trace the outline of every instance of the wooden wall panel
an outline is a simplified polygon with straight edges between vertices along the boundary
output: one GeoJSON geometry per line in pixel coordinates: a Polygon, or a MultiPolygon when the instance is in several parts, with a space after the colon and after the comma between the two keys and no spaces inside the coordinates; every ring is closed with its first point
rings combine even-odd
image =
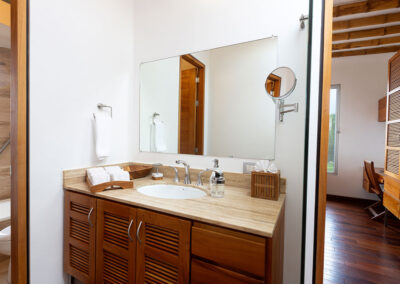
{"type": "MultiPolygon", "coordinates": [[[[11,50],[7,48],[0,48],[0,147],[8,140],[10,132],[10,66],[11,50]]],[[[11,179],[10,178],[10,162],[11,156],[10,147],[7,147],[5,151],[0,154],[0,199],[10,198],[11,179]]]]}
{"type": "Polygon", "coordinates": [[[27,127],[27,64],[27,0],[13,0],[11,7],[11,90],[10,94],[12,114],[11,112],[11,169],[12,167],[11,214],[12,218],[11,225],[12,230],[11,234],[12,258],[11,256],[12,284],[28,283],[28,266],[27,203],[28,181],[27,150],[28,146],[27,127]]]}

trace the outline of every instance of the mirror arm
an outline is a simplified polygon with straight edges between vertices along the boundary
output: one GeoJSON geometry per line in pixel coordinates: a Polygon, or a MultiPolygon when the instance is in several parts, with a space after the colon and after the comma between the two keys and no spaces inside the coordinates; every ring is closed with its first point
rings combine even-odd
{"type": "Polygon", "coordinates": [[[283,122],[283,117],[285,113],[294,112],[298,112],[298,103],[289,104],[285,105],[283,100],[280,100],[279,105],[279,110],[280,122],[283,122]],[[289,109],[285,110],[286,107],[292,107],[292,109],[289,109]]]}

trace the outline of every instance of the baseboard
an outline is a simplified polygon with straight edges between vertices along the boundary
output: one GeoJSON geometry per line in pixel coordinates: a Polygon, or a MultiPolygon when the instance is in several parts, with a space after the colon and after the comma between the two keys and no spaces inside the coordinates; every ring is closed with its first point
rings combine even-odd
{"type": "Polygon", "coordinates": [[[341,196],[328,194],[327,196],[327,200],[329,201],[346,202],[350,202],[360,204],[366,204],[374,202],[379,200],[377,200],[367,199],[351,197],[341,196]]]}

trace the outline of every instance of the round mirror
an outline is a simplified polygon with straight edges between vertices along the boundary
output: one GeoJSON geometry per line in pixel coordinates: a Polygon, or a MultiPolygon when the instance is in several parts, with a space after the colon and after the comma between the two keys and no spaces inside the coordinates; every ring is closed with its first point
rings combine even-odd
{"type": "Polygon", "coordinates": [[[272,98],[277,100],[286,98],[292,93],[295,88],[297,79],[296,80],[295,74],[291,68],[285,67],[279,67],[270,73],[266,80],[265,84],[265,88],[267,92],[272,98]]]}

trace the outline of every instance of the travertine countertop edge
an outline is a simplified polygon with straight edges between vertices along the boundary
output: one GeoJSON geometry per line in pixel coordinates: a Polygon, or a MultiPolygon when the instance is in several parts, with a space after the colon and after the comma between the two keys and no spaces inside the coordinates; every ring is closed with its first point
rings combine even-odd
{"type": "MultiPolygon", "coordinates": [[[[208,195],[205,197],[197,199],[188,199],[180,200],[156,198],[147,196],[140,193],[135,189],[142,186],[154,184],[173,184],[172,179],[166,178],[161,181],[154,181],[149,177],[134,180],[134,188],[130,189],[123,189],[109,190],[98,193],[91,193],[85,182],[64,182],[64,189],[85,194],[104,199],[172,215],[236,230],[266,237],[272,237],[279,216],[285,202],[285,194],[281,194],[277,201],[256,198],[250,197],[250,189],[229,186],[225,186],[225,198],[213,198],[208,195]]],[[[207,186],[202,188],[204,191],[208,192],[207,186]]]]}

